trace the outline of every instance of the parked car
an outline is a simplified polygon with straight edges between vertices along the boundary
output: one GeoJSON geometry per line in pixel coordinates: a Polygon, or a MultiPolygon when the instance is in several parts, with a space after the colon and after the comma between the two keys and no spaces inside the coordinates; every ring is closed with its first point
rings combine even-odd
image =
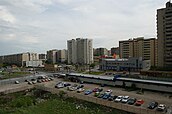
{"type": "Polygon", "coordinates": [[[95,92],[94,96],[97,97],[100,95],[100,92],[95,92]]]}
{"type": "Polygon", "coordinates": [[[159,104],[157,108],[157,111],[165,111],[166,109],[166,105],[164,104],[159,104]]]}
{"type": "Polygon", "coordinates": [[[43,81],[40,79],[38,79],[37,82],[40,83],[43,81]]]}
{"type": "Polygon", "coordinates": [[[119,96],[114,100],[116,102],[120,102],[123,98],[123,96],[119,96]]]}
{"type": "Polygon", "coordinates": [[[102,98],[104,99],[108,99],[111,95],[110,94],[106,94],[106,92],[102,98]]]}
{"type": "Polygon", "coordinates": [[[64,87],[71,86],[71,84],[66,82],[63,83],[64,87]]]}
{"type": "Polygon", "coordinates": [[[81,84],[82,85],[78,85],[77,88],[77,89],[82,88],[85,86],[81,84]]]}
{"type": "Polygon", "coordinates": [[[110,89],[108,90],[104,93],[111,94],[112,92],[112,90],[110,89]]]}
{"type": "Polygon", "coordinates": [[[15,83],[15,84],[19,84],[20,82],[16,80],[15,83]]]}
{"type": "Polygon", "coordinates": [[[27,80],[26,78],[25,82],[29,82],[28,78],[27,80]]]}
{"type": "Polygon", "coordinates": [[[58,82],[55,86],[55,88],[63,88],[64,86],[63,82],[58,82]]]}
{"type": "Polygon", "coordinates": [[[85,93],[85,95],[88,95],[92,93],[92,90],[86,90],[85,93]]]}
{"type": "Polygon", "coordinates": [[[141,106],[144,102],[144,100],[140,99],[136,101],[135,106],[141,106]]]}
{"type": "Polygon", "coordinates": [[[124,96],[121,101],[123,103],[127,103],[128,99],[129,101],[129,96],[124,96]]]}
{"type": "Polygon", "coordinates": [[[111,95],[108,99],[109,101],[113,101],[114,99],[114,95],[111,95]]]}
{"type": "Polygon", "coordinates": [[[127,103],[127,104],[132,105],[136,102],[137,99],[135,98],[130,98],[127,103]]]}
{"type": "Polygon", "coordinates": [[[30,81],[27,82],[29,83],[27,84],[32,85],[32,82],[30,81]]]}
{"type": "Polygon", "coordinates": [[[113,101],[119,96],[113,95],[112,95],[108,98],[109,101],[113,101]]]}
{"type": "Polygon", "coordinates": [[[79,93],[84,91],[86,89],[80,88],[76,91],[79,93]]]}
{"type": "Polygon", "coordinates": [[[31,79],[32,83],[35,84],[37,83],[37,80],[35,79],[31,79]]]}
{"type": "Polygon", "coordinates": [[[150,109],[153,109],[157,107],[158,106],[158,102],[152,101],[154,102],[150,102],[148,105],[149,110],[150,109]]]}
{"type": "Polygon", "coordinates": [[[104,93],[101,93],[98,97],[98,98],[102,98],[104,95],[104,93]]]}
{"type": "Polygon", "coordinates": [[[93,89],[93,92],[99,92],[104,91],[102,90],[104,89],[100,88],[97,87],[93,89]]]}

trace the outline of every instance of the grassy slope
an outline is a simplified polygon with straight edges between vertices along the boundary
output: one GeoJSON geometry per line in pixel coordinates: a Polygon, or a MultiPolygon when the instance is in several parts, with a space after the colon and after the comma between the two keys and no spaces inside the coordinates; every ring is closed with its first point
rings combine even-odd
{"type": "Polygon", "coordinates": [[[125,112],[121,111],[110,108],[105,107],[100,105],[75,99],[74,98],[70,98],[64,99],[66,100],[61,99],[56,95],[49,94],[49,93],[44,95],[42,94],[39,95],[39,91],[38,91],[36,96],[30,95],[25,96],[23,93],[17,93],[11,94],[7,96],[7,95],[0,97],[0,114],[128,114],[125,112]],[[37,101],[35,105],[34,104],[35,101],[38,97],[38,95],[40,99],[44,99],[43,102],[38,103],[37,101]],[[80,106],[79,110],[75,108],[78,106],[80,106]],[[44,96],[48,96],[49,97],[44,97],[44,96]]]}

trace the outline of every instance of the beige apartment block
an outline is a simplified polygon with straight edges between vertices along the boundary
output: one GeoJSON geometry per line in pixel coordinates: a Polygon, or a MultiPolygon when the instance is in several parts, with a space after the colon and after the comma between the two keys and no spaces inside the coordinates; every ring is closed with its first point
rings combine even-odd
{"type": "Polygon", "coordinates": [[[157,12],[157,30],[158,46],[158,66],[161,67],[172,68],[172,4],[170,1],[166,3],[166,7],[161,9],[158,9],[157,12]]]}
{"type": "Polygon", "coordinates": [[[58,50],[57,53],[57,62],[60,62],[61,63],[66,61],[67,59],[67,50],[63,49],[64,50],[58,50]]]}
{"type": "Polygon", "coordinates": [[[92,39],[77,38],[75,39],[69,40],[67,41],[68,55],[68,63],[71,64],[83,64],[81,65],[89,64],[93,63],[93,50],[92,43],[92,39]]]}
{"type": "Polygon", "coordinates": [[[0,63],[3,63],[14,64],[18,66],[25,66],[26,62],[27,61],[38,60],[38,58],[37,53],[31,53],[27,52],[29,53],[24,53],[14,54],[8,55],[0,56],[0,63]]]}
{"type": "Polygon", "coordinates": [[[144,39],[144,37],[138,37],[140,38],[136,38],[123,41],[119,41],[120,58],[121,58],[138,57],[136,58],[142,57],[143,59],[144,60],[150,60],[151,62],[151,66],[157,66],[157,39],[154,38],[144,39]]]}

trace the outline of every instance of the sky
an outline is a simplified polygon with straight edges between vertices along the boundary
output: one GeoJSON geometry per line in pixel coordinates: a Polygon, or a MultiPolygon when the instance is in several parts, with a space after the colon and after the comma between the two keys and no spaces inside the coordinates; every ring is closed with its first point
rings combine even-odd
{"type": "Polygon", "coordinates": [[[117,47],[120,40],[127,40],[131,38],[142,37],[149,38],[156,37],[156,15],[157,9],[165,7],[165,3],[169,0],[103,0],[0,0],[0,55],[12,54],[17,53],[27,52],[46,53],[47,50],[54,49],[67,49],[67,40],[78,38],[86,38],[93,39],[93,47],[96,48],[103,47],[109,49],[112,47],[117,47]]]}

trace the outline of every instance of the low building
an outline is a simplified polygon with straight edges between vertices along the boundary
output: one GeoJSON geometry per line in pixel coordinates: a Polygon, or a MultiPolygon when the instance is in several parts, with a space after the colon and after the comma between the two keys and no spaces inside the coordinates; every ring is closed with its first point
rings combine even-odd
{"type": "Polygon", "coordinates": [[[26,61],[26,67],[38,67],[36,68],[40,67],[44,67],[43,61],[41,60],[35,60],[33,61],[26,61]]]}
{"type": "Polygon", "coordinates": [[[124,71],[136,71],[145,70],[149,70],[151,66],[150,60],[142,60],[142,58],[137,58],[121,59],[109,59],[106,58],[102,59],[102,60],[100,64],[100,70],[109,70],[124,71]]]}

